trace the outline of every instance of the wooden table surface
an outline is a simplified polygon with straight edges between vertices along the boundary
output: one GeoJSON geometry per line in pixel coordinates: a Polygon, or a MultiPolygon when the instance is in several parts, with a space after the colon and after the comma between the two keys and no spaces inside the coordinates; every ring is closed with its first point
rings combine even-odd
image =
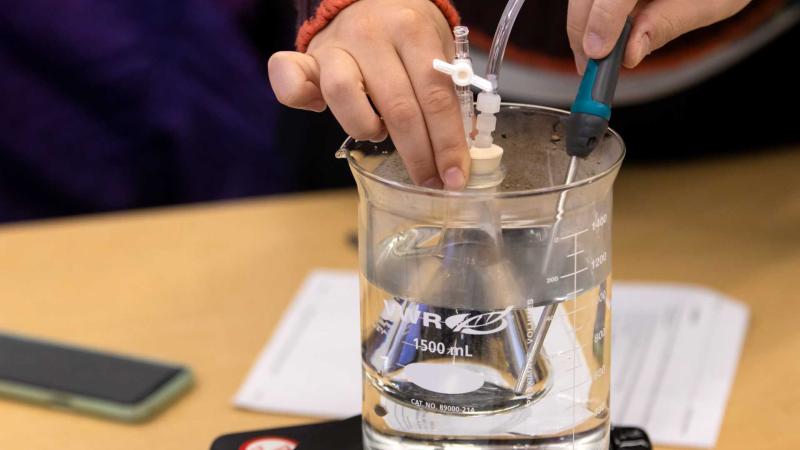
{"type": "MultiPolygon", "coordinates": [[[[315,267],[356,269],[357,257],[346,236],[355,229],[356,193],[349,190],[51,221],[0,227],[0,329],[187,363],[195,370],[199,382],[193,391],[153,421],[142,425],[124,425],[6,400],[0,401],[0,449],[204,449],[222,433],[310,422],[310,418],[258,414],[233,409],[231,398],[307,273],[315,267]]],[[[800,302],[794,282],[800,282],[800,148],[769,153],[680,164],[624,167],[616,188],[614,260],[616,279],[699,283],[716,288],[751,305],[752,323],[719,440],[718,449],[800,449],[800,302]]]]}

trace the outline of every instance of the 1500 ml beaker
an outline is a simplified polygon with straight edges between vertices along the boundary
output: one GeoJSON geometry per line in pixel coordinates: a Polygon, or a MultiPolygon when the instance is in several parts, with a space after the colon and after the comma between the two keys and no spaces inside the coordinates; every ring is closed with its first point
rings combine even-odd
{"type": "Polygon", "coordinates": [[[608,450],[609,421],[611,245],[612,185],[624,155],[624,144],[611,130],[592,155],[580,161],[574,183],[560,186],[570,163],[564,148],[561,123],[566,113],[546,108],[506,104],[497,117],[496,143],[504,147],[502,182],[494,187],[451,192],[413,186],[390,142],[378,144],[348,140],[338,155],[347,157],[359,188],[359,240],[361,287],[365,449],[567,449],[608,450]],[[546,332],[541,351],[532,351],[536,334],[546,332]],[[551,315],[542,313],[548,306],[556,312],[551,315]]]}

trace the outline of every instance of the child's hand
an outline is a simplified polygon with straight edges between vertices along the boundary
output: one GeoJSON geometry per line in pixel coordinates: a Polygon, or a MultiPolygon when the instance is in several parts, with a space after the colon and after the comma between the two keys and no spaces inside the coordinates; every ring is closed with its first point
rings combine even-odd
{"type": "Polygon", "coordinates": [[[329,107],[346,132],[358,140],[379,140],[390,134],[414,182],[429,187],[463,188],[469,169],[469,159],[459,107],[451,79],[432,70],[432,59],[450,60],[453,56],[453,39],[450,27],[439,9],[429,0],[361,0],[341,11],[329,25],[312,39],[307,53],[281,52],[274,54],[269,60],[269,74],[272,87],[279,101],[290,107],[319,111],[329,107]],[[378,113],[370,104],[371,99],[378,113]]]}
{"type": "Polygon", "coordinates": [[[725,19],[737,13],[748,4],[750,0],[649,0],[645,1],[629,0],[569,0],[569,6],[567,30],[578,69],[582,73],[588,58],[600,59],[608,55],[612,50],[622,31],[627,17],[633,12],[634,24],[624,59],[624,66],[631,68],[637,66],[647,55],[684,33],[725,19]]]}

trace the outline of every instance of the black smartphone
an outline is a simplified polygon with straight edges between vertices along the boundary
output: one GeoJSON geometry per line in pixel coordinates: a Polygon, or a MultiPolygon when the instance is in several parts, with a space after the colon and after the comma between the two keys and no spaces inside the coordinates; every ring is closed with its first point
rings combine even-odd
{"type": "Polygon", "coordinates": [[[26,401],[54,406],[122,421],[135,422],[150,418],[190,388],[193,382],[191,371],[185,366],[126,356],[53,342],[0,333],[0,395],[26,401]]]}

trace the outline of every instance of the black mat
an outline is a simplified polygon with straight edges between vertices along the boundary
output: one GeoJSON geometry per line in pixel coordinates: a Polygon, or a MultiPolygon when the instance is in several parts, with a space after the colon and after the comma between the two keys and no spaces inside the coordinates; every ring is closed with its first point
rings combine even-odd
{"type": "MultiPolygon", "coordinates": [[[[362,440],[361,417],[357,416],[343,421],[328,422],[304,426],[230,434],[218,438],[212,445],[211,450],[362,450],[362,440]]],[[[612,446],[610,450],[651,450],[652,446],[645,432],[637,428],[623,427],[612,427],[612,446]]]]}

